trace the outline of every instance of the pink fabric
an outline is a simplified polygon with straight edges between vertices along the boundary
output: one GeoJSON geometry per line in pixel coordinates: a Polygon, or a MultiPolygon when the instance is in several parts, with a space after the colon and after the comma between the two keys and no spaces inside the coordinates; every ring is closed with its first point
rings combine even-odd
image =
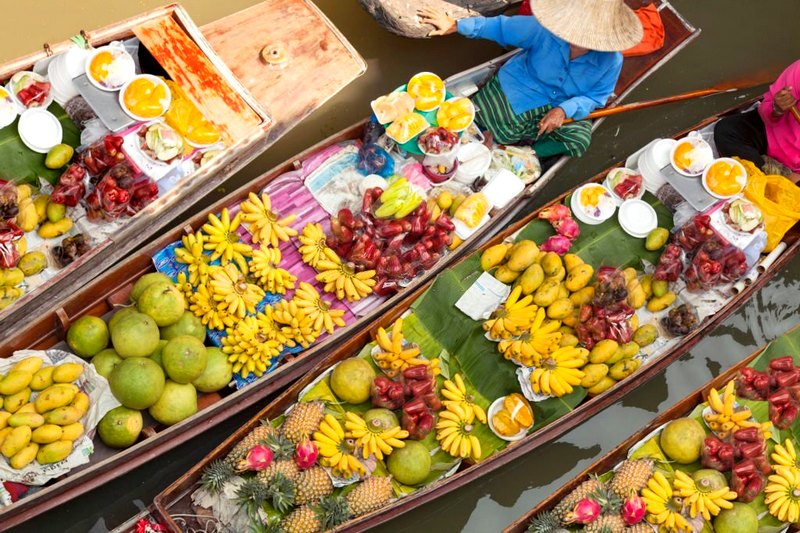
{"type": "Polygon", "coordinates": [[[764,96],[762,104],[759,109],[760,114],[764,122],[768,141],[768,147],[767,154],[787,166],[795,172],[800,172],[800,125],[791,112],[787,112],[783,115],[778,117],[774,116],[773,111],[774,96],[783,88],[789,86],[795,99],[800,99],[800,59],[787,68],[770,87],[764,96]]]}

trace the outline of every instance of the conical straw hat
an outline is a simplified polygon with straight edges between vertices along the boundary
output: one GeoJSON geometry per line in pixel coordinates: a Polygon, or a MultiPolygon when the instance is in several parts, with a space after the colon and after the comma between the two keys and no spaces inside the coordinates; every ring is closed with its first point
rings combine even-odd
{"type": "Polygon", "coordinates": [[[643,37],[643,29],[640,21],[632,9],[625,5],[624,0],[531,0],[530,3],[533,14],[546,29],[569,43],[588,49],[602,51],[622,51],[639,44],[643,37]]]}

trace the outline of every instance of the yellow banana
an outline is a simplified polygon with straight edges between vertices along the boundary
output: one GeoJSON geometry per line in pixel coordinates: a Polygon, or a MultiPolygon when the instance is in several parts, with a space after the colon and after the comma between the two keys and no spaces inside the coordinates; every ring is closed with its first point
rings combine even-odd
{"type": "Polygon", "coordinates": [[[241,205],[242,221],[248,223],[248,230],[251,234],[254,243],[266,243],[277,249],[281,241],[286,242],[293,236],[297,236],[297,230],[289,226],[298,216],[293,214],[283,218],[272,210],[271,201],[268,195],[264,192],[260,197],[251,191],[247,199],[241,205]]]}

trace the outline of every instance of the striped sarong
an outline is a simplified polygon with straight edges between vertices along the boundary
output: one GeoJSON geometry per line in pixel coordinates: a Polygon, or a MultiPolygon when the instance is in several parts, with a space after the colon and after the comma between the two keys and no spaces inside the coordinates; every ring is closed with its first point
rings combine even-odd
{"type": "Polygon", "coordinates": [[[502,90],[498,77],[496,75],[471,99],[477,108],[476,121],[480,127],[490,131],[498,144],[512,145],[517,144],[531,144],[540,158],[563,154],[567,154],[574,157],[581,156],[587,149],[591,140],[591,122],[585,119],[566,124],[548,134],[543,135],[535,141],[538,131],[539,122],[553,106],[548,104],[525,112],[519,115],[515,114],[502,90]]]}

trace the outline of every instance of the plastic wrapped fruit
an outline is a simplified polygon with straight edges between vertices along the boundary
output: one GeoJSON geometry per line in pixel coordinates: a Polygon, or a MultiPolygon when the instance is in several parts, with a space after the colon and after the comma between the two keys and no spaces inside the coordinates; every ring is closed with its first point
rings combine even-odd
{"type": "Polygon", "coordinates": [[[406,143],[424,131],[429,125],[428,121],[421,115],[411,112],[396,120],[386,128],[386,133],[391,139],[400,144],[406,143]]]}
{"type": "Polygon", "coordinates": [[[386,124],[392,122],[401,117],[413,112],[415,105],[414,99],[406,92],[394,92],[387,95],[382,96],[371,102],[372,109],[378,121],[382,124],[386,124]]]}
{"type": "Polygon", "coordinates": [[[208,121],[192,102],[187,98],[181,88],[172,81],[166,81],[172,96],[170,107],[164,117],[167,123],[189,142],[197,146],[207,146],[217,143],[220,139],[220,134],[212,123],[208,121]]]}
{"type": "Polygon", "coordinates": [[[123,91],[122,99],[128,111],[138,117],[148,119],[152,119],[160,116],[166,111],[169,104],[169,95],[167,87],[161,80],[153,76],[148,76],[140,76],[131,81],[123,91]]]}
{"type": "Polygon", "coordinates": [[[418,141],[418,145],[421,151],[427,155],[438,155],[450,153],[457,144],[459,139],[457,135],[443,127],[430,128],[420,135],[418,141]]]}
{"type": "Polygon", "coordinates": [[[440,77],[433,73],[423,72],[412,77],[407,86],[407,91],[410,96],[414,98],[416,109],[425,112],[432,111],[439,107],[444,101],[446,94],[444,82],[440,77]]]}
{"type": "Polygon", "coordinates": [[[475,109],[473,104],[468,98],[462,97],[458,97],[449,100],[442,103],[437,113],[437,121],[440,126],[454,132],[459,132],[464,130],[472,124],[475,116],[475,109]]]}

